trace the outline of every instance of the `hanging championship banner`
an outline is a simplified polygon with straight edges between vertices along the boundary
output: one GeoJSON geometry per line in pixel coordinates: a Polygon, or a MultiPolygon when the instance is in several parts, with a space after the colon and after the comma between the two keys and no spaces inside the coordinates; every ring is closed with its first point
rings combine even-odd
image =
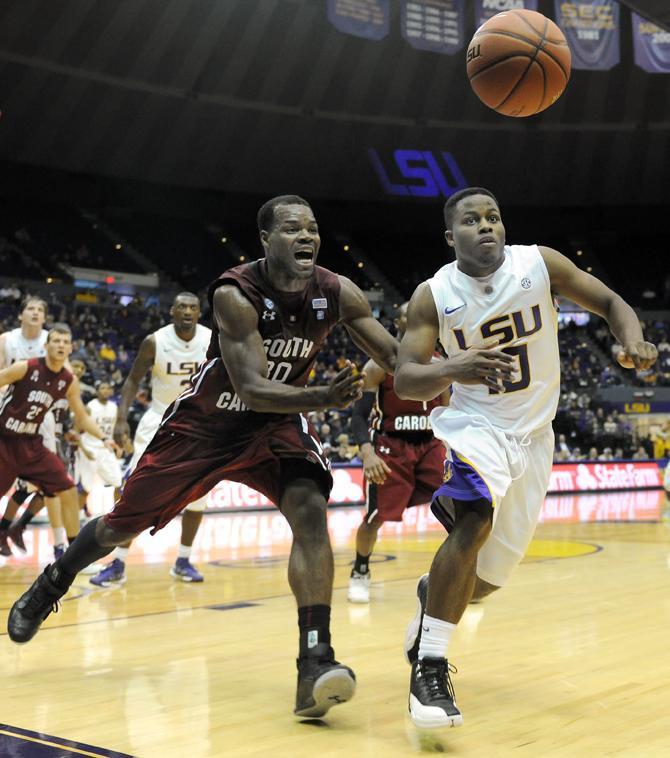
{"type": "Polygon", "coordinates": [[[464,0],[403,0],[401,7],[401,27],[402,35],[412,47],[423,50],[452,55],[458,52],[465,45],[464,32],[464,0]]]}
{"type": "Polygon", "coordinates": [[[380,40],[388,36],[390,19],[389,0],[327,0],[327,13],[329,21],[335,28],[344,33],[373,40],[380,40]]]}
{"type": "Polygon", "coordinates": [[[631,15],[633,36],[635,65],[650,73],[670,73],[670,32],[664,30],[632,11],[631,15]]]}
{"type": "Polygon", "coordinates": [[[580,70],[609,70],[620,62],[619,23],[620,10],[618,0],[573,0],[569,2],[562,0],[555,0],[556,22],[565,34],[572,53],[572,68],[580,70]]]}
{"type": "Polygon", "coordinates": [[[498,13],[505,11],[523,9],[537,11],[538,0],[475,0],[475,15],[476,27],[478,28],[489,19],[498,13]]]}

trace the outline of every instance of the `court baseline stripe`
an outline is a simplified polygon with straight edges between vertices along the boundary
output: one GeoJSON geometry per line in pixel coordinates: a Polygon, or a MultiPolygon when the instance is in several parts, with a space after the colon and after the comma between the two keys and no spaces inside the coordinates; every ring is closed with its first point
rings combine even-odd
{"type": "Polygon", "coordinates": [[[49,747],[53,747],[61,749],[66,749],[71,752],[91,758],[108,758],[118,756],[118,758],[133,758],[127,754],[106,751],[104,752],[89,752],[76,747],[71,746],[62,742],[57,743],[15,732],[8,731],[4,729],[0,729],[0,735],[4,735],[15,738],[19,740],[25,740],[49,747]]]}

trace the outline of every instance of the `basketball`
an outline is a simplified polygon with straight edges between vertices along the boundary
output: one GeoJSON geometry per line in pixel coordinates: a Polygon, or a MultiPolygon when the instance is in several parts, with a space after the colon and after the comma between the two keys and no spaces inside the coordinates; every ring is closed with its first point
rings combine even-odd
{"type": "Polygon", "coordinates": [[[498,13],[483,24],[476,32],[467,49],[467,74],[474,92],[484,104],[503,115],[515,117],[531,116],[546,109],[560,97],[568,82],[571,66],[571,53],[564,35],[555,23],[538,12],[521,9],[498,13]]]}

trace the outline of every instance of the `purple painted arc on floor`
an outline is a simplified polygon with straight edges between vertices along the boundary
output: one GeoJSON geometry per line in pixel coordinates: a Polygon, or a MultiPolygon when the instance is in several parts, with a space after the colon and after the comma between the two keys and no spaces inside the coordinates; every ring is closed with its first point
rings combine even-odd
{"type": "Polygon", "coordinates": [[[83,756],[90,758],[137,758],[137,756],[62,738],[5,724],[0,724],[0,756],[7,756],[13,758],[79,758],[83,756]]]}

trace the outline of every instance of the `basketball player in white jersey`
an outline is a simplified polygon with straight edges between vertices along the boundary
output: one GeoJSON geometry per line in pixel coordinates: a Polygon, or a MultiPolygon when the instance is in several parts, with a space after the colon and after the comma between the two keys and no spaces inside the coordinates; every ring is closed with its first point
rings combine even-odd
{"type": "MultiPolygon", "coordinates": [[[[54,552],[56,559],[65,552],[67,532],[73,539],[78,531],[78,513],[62,512],[59,498],[44,498],[39,494],[34,494],[29,505],[18,522],[11,524],[20,507],[35,490],[20,480],[8,504],[4,515],[0,522],[0,555],[8,556],[12,553],[6,538],[10,538],[20,550],[25,551],[22,533],[32,518],[46,504],[54,540],[54,552]]],[[[47,303],[39,297],[27,295],[20,305],[19,327],[0,335],[0,370],[16,362],[46,355],[46,343],[48,332],[43,328],[47,315],[47,303]]],[[[45,416],[40,431],[45,447],[53,453],[56,449],[56,427],[54,415],[50,410],[45,416]]]]}
{"type": "MultiPolygon", "coordinates": [[[[199,298],[193,293],[181,293],[175,297],[170,313],[173,322],[144,338],[128,377],[123,386],[117,421],[114,432],[115,439],[122,445],[129,436],[129,427],[127,421],[128,412],[143,378],[151,370],[152,399],[150,408],[143,415],[138,425],[133,442],[134,452],[127,473],[132,472],[157,430],[166,409],[188,384],[190,377],[204,361],[211,336],[211,330],[197,323],[200,316],[199,298]]],[[[172,576],[186,582],[203,582],[203,576],[190,562],[191,548],[202,519],[207,498],[201,498],[187,506],[182,515],[182,532],[177,561],[170,571],[172,576]]],[[[116,549],[113,560],[89,582],[100,586],[106,586],[125,582],[125,565],[130,543],[116,549]]]]}
{"type": "MultiPolygon", "coordinates": [[[[81,505],[84,506],[88,495],[91,491],[97,474],[104,484],[115,488],[114,499],[118,498],[122,480],[121,464],[119,458],[99,440],[89,433],[83,433],[80,438],[76,451],[77,473],[78,483],[80,487],[81,505]]],[[[87,412],[107,437],[112,437],[118,414],[118,406],[111,398],[114,391],[111,383],[102,381],[98,384],[97,396],[86,404],[87,412]]]]}
{"type": "Polygon", "coordinates": [[[656,347],[645,341],[636,315],[622,298],[553,249],[535,245],[506,245],[499,205],[488,189],[469,188],[452,195],[445,205],[446,241],[457,257],[416,289],[410,303],[407,329],[400,348],[394,386],[399,397],[427,401],[451,387],[451,405],[434,409],[430,419],[435,436],[443,440],[447,450],[444,479],[430,508],[450,534],[435,556],[429,574],[419,581],[417,614],[408,628],[405,651],[412,667],[408,712],[414,724],[421,727],[460,726],[463,717],[457,708],[446,659],[449,641],[469,601],[480,598],[503,586],[522,558],[533,535],[550,476],[554,438],[551,424],[559,399],[560,367],[553,293],[560,294],[605,319],[623,350],[618,359],[622,367],[646,369],[656,361],[656,347]],[[431,362],[438,337],[449,359],[438,363],[431,362]]]}

